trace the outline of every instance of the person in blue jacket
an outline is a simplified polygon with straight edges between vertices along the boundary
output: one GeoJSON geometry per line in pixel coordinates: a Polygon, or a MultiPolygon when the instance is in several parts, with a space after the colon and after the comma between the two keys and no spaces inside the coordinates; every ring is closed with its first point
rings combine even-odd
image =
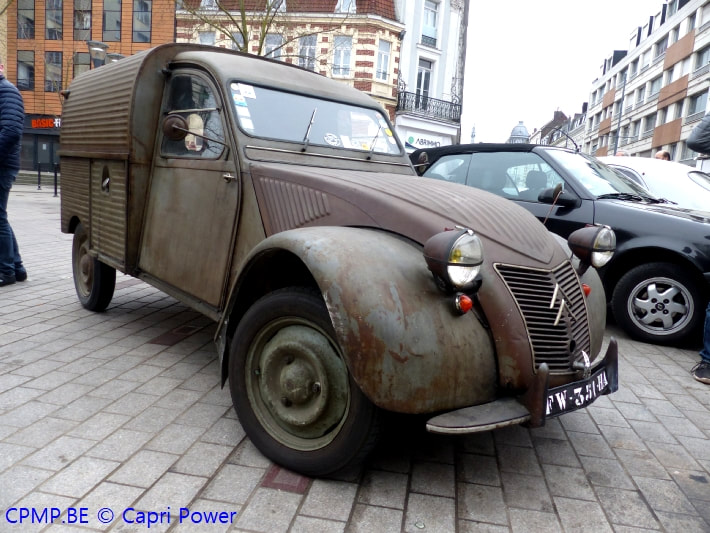
{"type": "MultiPolygon", "coordinates": [[[[710,302],[706,310],[704,326],[703,347],[700,352],[701,361],[694,366],[691,372],[695,379],[703,383],[710,384],[710,302]]],[[[695,126],[686,142],[687,147],[697,152],[710,155],[710,113],[707,113],[699,124],[695,126]]]]}
{"type": "Polygon", "coordinates": [[[8,219],[7,208],[10,190],[20,168],[20,148],[25,116],[22,96],[17,88],[4,77],[4,66],[0,57],[0,287],[13,284],[17,281],[23,281],[27,279],[27,273],[22,263],[18,245],[13,231],[8,219]]]}

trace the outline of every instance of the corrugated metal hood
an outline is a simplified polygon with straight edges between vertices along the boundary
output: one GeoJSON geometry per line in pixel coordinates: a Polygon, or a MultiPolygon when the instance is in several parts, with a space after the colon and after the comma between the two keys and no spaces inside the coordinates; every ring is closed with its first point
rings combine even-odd
{"type": "Polygon", "coordinates": [[[546,266],[562,259],[553,257],[561,250],[545,227],[530,213],[512,202],[481,190],[461,185],[410,175],[341,170],[273,163],[251,163],[251,173],[267,235],[299,227],[325,225],[343,225],[378,228],[402,235],[422,244],[434,234],[457,225],[473,229],[483,240],[496,242],[508,253],[497,253],[497,261],[514,261],[515,255],[522,254],[546,266]]]}

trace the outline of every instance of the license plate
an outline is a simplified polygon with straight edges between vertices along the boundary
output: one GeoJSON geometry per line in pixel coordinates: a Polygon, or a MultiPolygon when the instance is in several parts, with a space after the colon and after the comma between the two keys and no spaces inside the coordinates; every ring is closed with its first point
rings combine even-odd
{"type": "Polygon", "coordinates": [[[593,373],[588,379],[579,381],[573,383],[548,390],[546,413],[547,417],[552,417],[588,406],[600,396],[608,392],[609,386],[605,366],[593,373]]]}

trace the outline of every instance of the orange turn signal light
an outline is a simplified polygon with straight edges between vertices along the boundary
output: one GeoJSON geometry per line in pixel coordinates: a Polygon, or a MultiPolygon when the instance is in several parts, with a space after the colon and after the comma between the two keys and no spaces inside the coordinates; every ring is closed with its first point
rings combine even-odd
{"type": "Polygon", "coordinates": [[[582,286],[583,291],[585,295],[585,297],[589,296],[589,295],[591,292],[591,287],[588,285],[583,283],[582,286]]]}
{"type": "Polygon", "coordinates": [[[455,306],[457,311],[462,315],[466,313],[472,309],[473,305],[473,301],[470,297],[465,294],[461,293],[457,293],[455,297],[455,306]]]}

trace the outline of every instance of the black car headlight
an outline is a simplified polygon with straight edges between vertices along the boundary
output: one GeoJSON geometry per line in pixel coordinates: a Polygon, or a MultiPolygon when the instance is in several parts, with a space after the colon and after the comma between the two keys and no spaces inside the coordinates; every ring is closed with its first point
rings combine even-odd
{"type": "Polygon", "coordinates": [[[573,232],[568,239],[568,244],[571,250],[579,259],[585,270],[590,265],[596,268],[600,268],[607,264],[613,256],[616,248],[616,239],[614,231],[609,226],[599,225],[594,225],[582,228],[573,232]]]}
{"type": "Polygon", "coordinates": [[[458,229],[453,231],[445,231],[432,236],[426,243],[424,247],[424,256],[428,267],[439,284],[446,289],[465,290],[473,287],[483,261],[483,247],[480,239],[471,229],[458,229]]]}

